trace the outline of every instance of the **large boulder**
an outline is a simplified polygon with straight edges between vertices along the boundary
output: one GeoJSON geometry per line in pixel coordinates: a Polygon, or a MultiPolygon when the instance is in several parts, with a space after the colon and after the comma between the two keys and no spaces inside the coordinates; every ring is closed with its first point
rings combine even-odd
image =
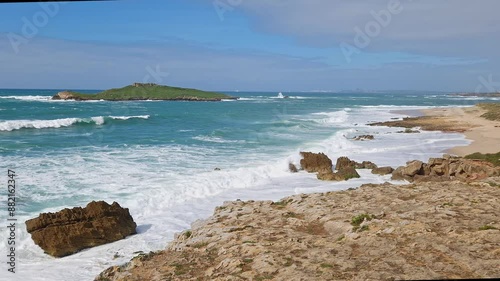
{"type": "Polygon", "coordinates": [[[424,163],[421,161],[416,160],[408,162],[407,161],[407,165],[398,167],[392,174],[392,179],[395,180],[406,180],[411,181],[411,180],[415,175],[419,174],[423,174],[424,168],[424,163]]]}
{"type": "Polygon", "coordinates": [[[336,174],[340,176],[344,180],[348,180],[354,178],[360,178],[360,176],[354,167],[347,167],[337,172],[336,174]]]}
{"type": "Polygon", "coordinates": [[[358,163],[355,161],[351,160],[347,157],[339,157],[336,162],[335,169],[340,171],[341,170],[349,167],[353,167],[354,168],[358,163]]]}
{"type": "Polygon", "coordinates": [[[360,178],[359,174],[354,167],[348,167],[336,172],[332,172],[326,173],[328,172],[322,173],[318,173],[317,176],[318,179],[326,181],[345,181],[354,178],[360,178]]]}
{"type": "Polygon", "coordinates": [[[385,175],[391,174],[394,170],[392,167],[389,166],[385,167],[373,168],[371,172],[372,174],[385,175]]]}
{"type": "Polygon", "coordinates": [[[360,163],[353,161],[346,157],[341,157],[337,159],[336,166],[336,170],[338,171],[334,173],[332,170],[318,173],[317,176],[318,179],[326,181],[343,181],[348,180],[354,178],[359,178],[360,176],[356,170],[360,163]]]}
{"type": "Polygon", "coordinates": [[[299,152],[304,157],[300,161],[301,168],[311,173],[317,172],[322,173],[327,173],[332,171],[332,162],[330,158],[323,153],[299,152]]]}
{"type": "Polygon", "coordinates": [[[355,168],[360,169],[374,169],[378,167],[376,164],[370,161],[364,161],[361,163],[356,163],[355,168]]]}
{"type": "Polygon", "coordinates": [[[102,201],[97,202],[93,201],[84,208],[78,207],[71,209],[64,209],[55,213],[42,213],[39,217],[26,221],[27,230],[36,244],[42,248],[46,253],[55,257],[61,257],[70,255],[83,249],[105,244],[119,240],[136,233],[136,225],[127,208],[122,208],[119,204],[115,202],[111,205],[102,201]]]}
{"type": "Polygon", "coordinates": [[[377,168],[377,165],[372,162],[368,161],[364,161],[360,163],[353,160],[351,160],[347,157],[339,157],[336,162],[335,169],[340,171],[344,169],[350,167],[358,169],[372,169],[377,168]]]}

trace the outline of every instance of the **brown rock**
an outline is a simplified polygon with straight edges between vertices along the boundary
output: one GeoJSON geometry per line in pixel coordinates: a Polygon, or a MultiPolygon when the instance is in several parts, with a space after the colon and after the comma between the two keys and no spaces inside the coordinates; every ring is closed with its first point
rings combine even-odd
{"type": "Polygon", "coordinates": [[[393,172],[392,177],[393,180],[405,180],[412,181],[413,177],[418,174],[423,174],[423,170],[424,164],[422,161],[415,160],[413,161],[407,162],[407,164],[408,165],[399,167],[393,172]]]}
{"type": "Polygon", "coordinates": [[[404,168],[404,166],[401,166],[397,168],[392,172],[392,176],[391,179],[394,180],[406,180],[410,181],[411,179],[411,177],[404,176],[402,173],[402,171],[404,168]]]}
{"type": "Polygon", "coordinates": [[[348,167],[352,167],[354,168],[356,166],[357,162],[349,159],[348,157],[339,157],[336,162],[335,169],[340,171],[341,170],[348,167]]]}
{"type": "Polygon", "coordinates": [[[360,169],[374,169],[378,167],[375,163],[368,161],[364,161],[361,163],[356,163],[355,168],[360,169]]]}
{"type": "Polygon", "coordinates": [[[347,167],[337,172],[336,174],[341,176],[343,179],[344,180],[348,180],[354,178],[360,178],[360,176],[354,167],[347,167]]]}
{"type": "Polygon", "coordinates": [[[335,167],[335,169],[340,171],[341,170],[345,168],[350,167],[358,169],[370,169],[377,168],[377,165],[372,162],[368,161],[364,161],[361,163],[359,163],[353,160],[351,160],[347,157],[340,157],[339,159],[338,157],[335,167]]]}
{"type": "Polygon", "coordinates": [[[371,172],[372,174],[385,175],[390,174],[395,170],[391,167],[388,166],[386,167],[373,168],[371,172]]]}
{"type": "Polygon", "coordinates": [[[374,136],[372,135],[359,135],[361,136],[357,136],[352,139],[356,141],[372,140],[374,139],[374,136]]]}
{"type": "Polygon", "coordinates": [[[325,181],[341,181],[343,180],[340,176],[333,172],[325,172],[321,173],[317,173],[317,179],[325,181]]]}
{"type": "Polygon", "coordinates": [[[319,173],[317,174],[317,178],[321,180],[328,181],[343,181],[348,180],[354,178],[360,178],[360,176],[357,172],[354,167],[347,167],[335,173],[331,172],[319,173]]]}
{"type": "Polygon", "coordinates": [[[423,166],[423,162],[421,161],[415,160],[407,163],[407,166],[402,170],[402,174],[406,176],[413,176],[417,174],[421,173],[423,166]]]}
{"type": "Polygon", "coordinates": [[[119,204],[115,202],[111,205],[102,201],[97,202],[93,201],[84,208],[78,207],[71,209],[67,209],[54,213],[42,213],[39,217],[32,219],[26,221],[27,230],[36,244],[42,248],[48,254],[57,257],[61,257],[70,255],[83,249],[105,244],[119,240],[136,233],[136,224],[126,208],[122,208],[119,204]]]}
{"type": "Polygon", "coordinates": [[[420,133],[420,131],[418,130],[413,130],[409,128],[407,128],[403,131],[397,131],[397,133],[411,133],[409,134],[416,133],[420,133]]]}
{"type": "Polygon", "coordinates": [[[312,173],[315,172],[331,172],[332,170],[332,161],[323,153],[300,152],[300,153],[303,157],[300,162],[301,167],[308,172],[312,173]]]}
{"type": "Polygon", "coordinates": [[[289,163],[289,171],[293,173],[297,173],[298,171],[297,167],[292,163],[289,163]]]}

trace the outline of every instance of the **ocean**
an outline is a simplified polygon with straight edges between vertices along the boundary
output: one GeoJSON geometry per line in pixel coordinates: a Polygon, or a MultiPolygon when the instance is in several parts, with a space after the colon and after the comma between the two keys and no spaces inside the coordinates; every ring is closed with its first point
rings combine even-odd
{"type": "Polygon", "coordinates": [[[91,280],[105,268],[126,262],[140,251],[146,252],[163,249],[176,233],[189,228],[192,222],[210,216],[214,208],[228,200],[276,200],[292,194],[342,190],[366,183],[382,183],[390,180],[390,176],[372,175],[369,170],[360,170],[361,178],[339,183],[318,181],[315,175],[302,172],[293,174],[288,171],[288,163],[299,164],[301,151],[324,152],[334,161],[342,155],[357,161],[371,161],[381,166],[399,166],[410,160],[441,156],[444,150],[469,143],[461,133],[422,132],[418,134],[400,134],[398,128],[366,126],[368,122],[384,121],[416,114],[421,109],[439,106],[468,106],[496,98],[460,97],[443,93],[417,92],[363,93],[285,93],[290,98],[279,98],[278,93],[226,92],[241,99],[214,102],[150,101],[118,102],[97,101],[85,102],[49,100],[58,90],[17,90],[1,89],[0,94],[0,163],[3,186],[1,194],[0,229],[0,280],[91,280]],[[46,255],[31,239],[23,222],[43,212],[54,212],[66,208],[84,206],[92,200],[114,201],[129,209],[138,226],[138,234],[117,242],[85,250],[71,256],[58,259],[46,255]],[[16,242],[16,275],[7,272],[8,235],[7,224],[7,173],[9,169],[16,172],[17,217],[16,242]],[[353,136],[372,133],[374,141],[352,141],[353,136]]]}

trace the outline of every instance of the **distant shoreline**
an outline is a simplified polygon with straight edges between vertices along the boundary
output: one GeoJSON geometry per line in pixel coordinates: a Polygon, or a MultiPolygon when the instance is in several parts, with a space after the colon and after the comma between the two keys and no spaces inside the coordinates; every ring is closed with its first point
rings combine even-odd
{"type": "Polygon", "coordinates": [[[497,153],[500,149],[500,120],[496,119],[500,113],[500,103],[492,103],[490,104],[481,104],[471,107],[444,107],[420,110],[423,116],[405,118],[402,120],[374,123],[369,125],[412,128],[419,127],[423,130],[433,131],[454,132],[463,133],[472,143],[466,146],[460,146],[449,149],[445,152],[452,154],[463,156],[477,152],[484,153],[497,153]]]}
{"type": "Polygon", "coordinates": [[[481,116],[488,111],[478,105],[473,107],[443,108],[439,108],[424,110],[425,116],[442,117],[447,122],[459,124],[468,124],[470,127],[464,133],[468,140],[472,140],[472,143],[466,146],[460,146],[449,149],[446,152],[460,156],[463,156],[477,152],[484,153],[497,153],[500,149],[500,121],[488,120],[481,116]]]}

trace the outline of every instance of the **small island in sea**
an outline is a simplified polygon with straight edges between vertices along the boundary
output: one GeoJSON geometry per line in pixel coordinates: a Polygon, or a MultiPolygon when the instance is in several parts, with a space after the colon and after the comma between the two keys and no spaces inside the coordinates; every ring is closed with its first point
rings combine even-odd
{"type": "Polygon", "coordinates": [[[119,101],[158,100],[194,101],[220,101],[226,99],[237,99],[234,97],[219,93],[186,88],[159,85],[152,83],[134,83],[131,85],[120,88],[111,89],[95,94],[86,94],[69,91],[63,91],[58,93],[51,98],[54,100],[74,100],[79,101],[96,100],[119,101]]]}

